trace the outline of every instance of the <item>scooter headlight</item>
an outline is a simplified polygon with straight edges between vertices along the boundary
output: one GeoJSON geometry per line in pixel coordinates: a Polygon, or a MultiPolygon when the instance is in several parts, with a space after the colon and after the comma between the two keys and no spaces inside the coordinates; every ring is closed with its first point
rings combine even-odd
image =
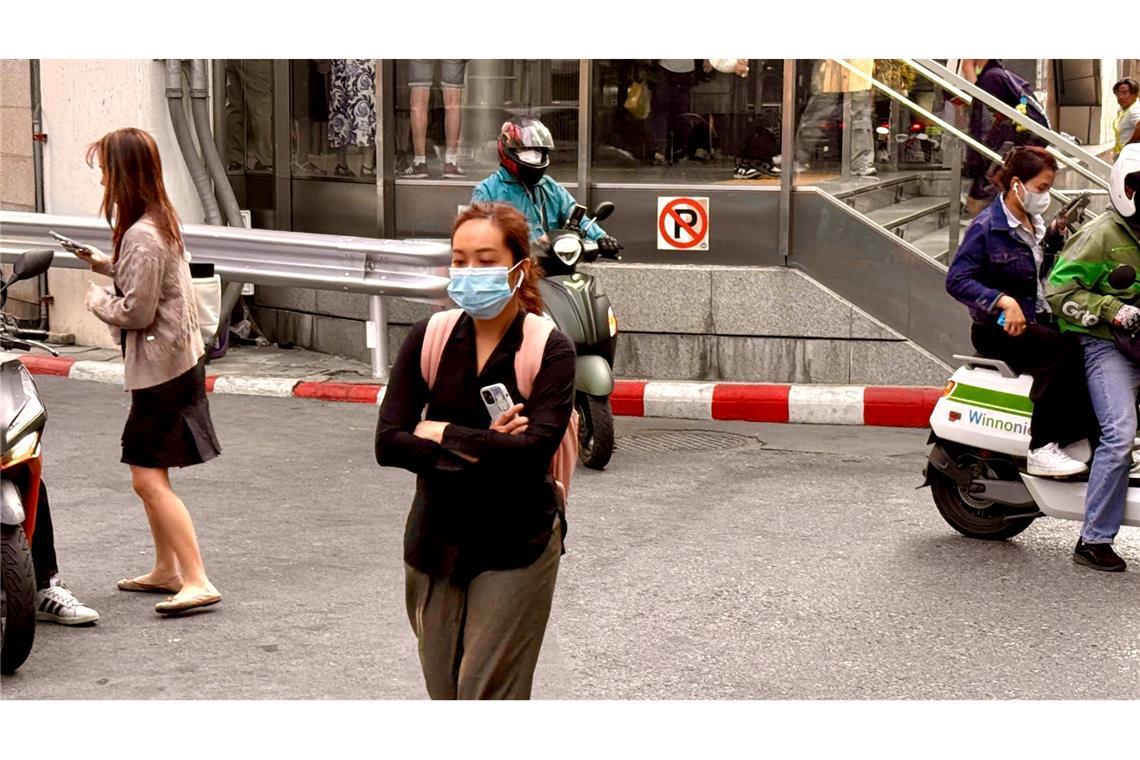
{"type": "Polygon", "coordinates": [[[30,458],[34,458],[38,449],[40,440],[40,434],[36,432],[19,439],[15,440],[11,448],[4,452],[2,457],[0,457],[0,464],[5,468],[30,458]]]}
{"type": "Polygon", "coordinates": [[[611,338],[615,337],[618,331],[618,326],[617,319],[612,307],[608,307],[607,312],[609,331],[611,338]]]}
{"type": "Polygon", "coordinates": [[[28,434],[29,429],[42,419],[45,413],[44,408],[38,397],[34,382],[26,369],[20,366],[20,375],[25,403],[10,424],[4,434],[2,459],[4,466],[24,458],[34,451],[39,441],[39,432],[28,434]]]}

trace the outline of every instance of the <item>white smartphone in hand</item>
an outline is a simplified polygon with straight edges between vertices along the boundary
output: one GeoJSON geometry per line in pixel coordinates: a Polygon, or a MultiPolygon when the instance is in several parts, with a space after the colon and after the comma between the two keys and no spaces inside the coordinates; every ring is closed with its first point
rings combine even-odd
{"type": "Polygon", "coordinates": [[[480,395],[491,419],[492,424],[515,405],[503,383],[497,383],[480,389],[480,395]]]}
{"type": "Polygon", "coordinates": [[[49,231],[50,235],[57,240],[64,249],[73,252],[77,250],[89,251],[89,249],[84,245],[76,241],[54,231],[49,231]]]}

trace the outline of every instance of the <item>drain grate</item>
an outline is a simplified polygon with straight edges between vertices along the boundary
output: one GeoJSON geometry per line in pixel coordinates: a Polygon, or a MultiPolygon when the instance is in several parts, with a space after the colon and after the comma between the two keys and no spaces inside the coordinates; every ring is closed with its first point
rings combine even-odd
{"type": "Polygon", "coordinates": [[[616,442],[616,451],[630,451],[647,453],[724,450],[756,445],[761,443],[758,439],[748,436],[714,431],[692,430],[650,430],[619,437],[616,442]]]}

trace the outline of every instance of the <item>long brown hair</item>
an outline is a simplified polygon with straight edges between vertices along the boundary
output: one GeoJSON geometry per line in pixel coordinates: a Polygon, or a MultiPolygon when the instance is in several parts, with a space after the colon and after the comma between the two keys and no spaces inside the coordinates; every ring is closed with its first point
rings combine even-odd
{"type": "Polygon", "coordinates": [[[511,253],[514,265],[530,258],[531,265],[517,291],[521,307],[527,312],[541,315],[544,307],[537,283],[545,275],[539,263],[531,258],[528,221],[513,205],[505,203],[486,203],[478,202],[472,204],[458,216],[453,226],[451,238],[454,242],[455,231],[466,222],[480,219],[490,221],[502,232],[505,245],[511,253]]]}
{"type": "Polygon", "coordinates": [[[96,158],[104,175],[104,192],[100,210],[113,230],[114,257],[118,257],[123,237],[127,230],[145,214],[149,214],[156,227],[167,243],[181,254],[184,248],[179,219],[165,190],[158,146],[150,134],[137,128],[123,128],[107,134],[89,146],[86,156],[88,166],[94,166],[96,158]]]}

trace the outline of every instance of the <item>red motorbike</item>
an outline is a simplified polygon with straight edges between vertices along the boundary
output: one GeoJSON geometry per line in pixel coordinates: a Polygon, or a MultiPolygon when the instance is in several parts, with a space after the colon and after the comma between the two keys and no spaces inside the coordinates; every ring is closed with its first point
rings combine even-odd
{"type": "MultiPolygon", "coordinates": [[[[14,354],[6,353],[0,355],[0,464],[3,476],[0,482],[0,528],[2,543],[0,550],[0,574],[3,580],[0,595],[0,673],[9,674],[22,665],[31,651],[36,628],[36,584],[30,544],[35,527],[36,512],[43,493],[41,439],[47,415],[31,375],[14,354]]],[[[12,276],[6,283],[0,276],[0,309],[7,301],[7,288],[17,281],[35,278],[47,271],[54,257],[50,249],[24,252],[14,263],[12,276]]],[[[41,349],[57,355],[52,349],[30,338],[41,333],[20,329],[17,322],[7,315],[0,315],[0,347],[3,351],[41,349]]]]}

